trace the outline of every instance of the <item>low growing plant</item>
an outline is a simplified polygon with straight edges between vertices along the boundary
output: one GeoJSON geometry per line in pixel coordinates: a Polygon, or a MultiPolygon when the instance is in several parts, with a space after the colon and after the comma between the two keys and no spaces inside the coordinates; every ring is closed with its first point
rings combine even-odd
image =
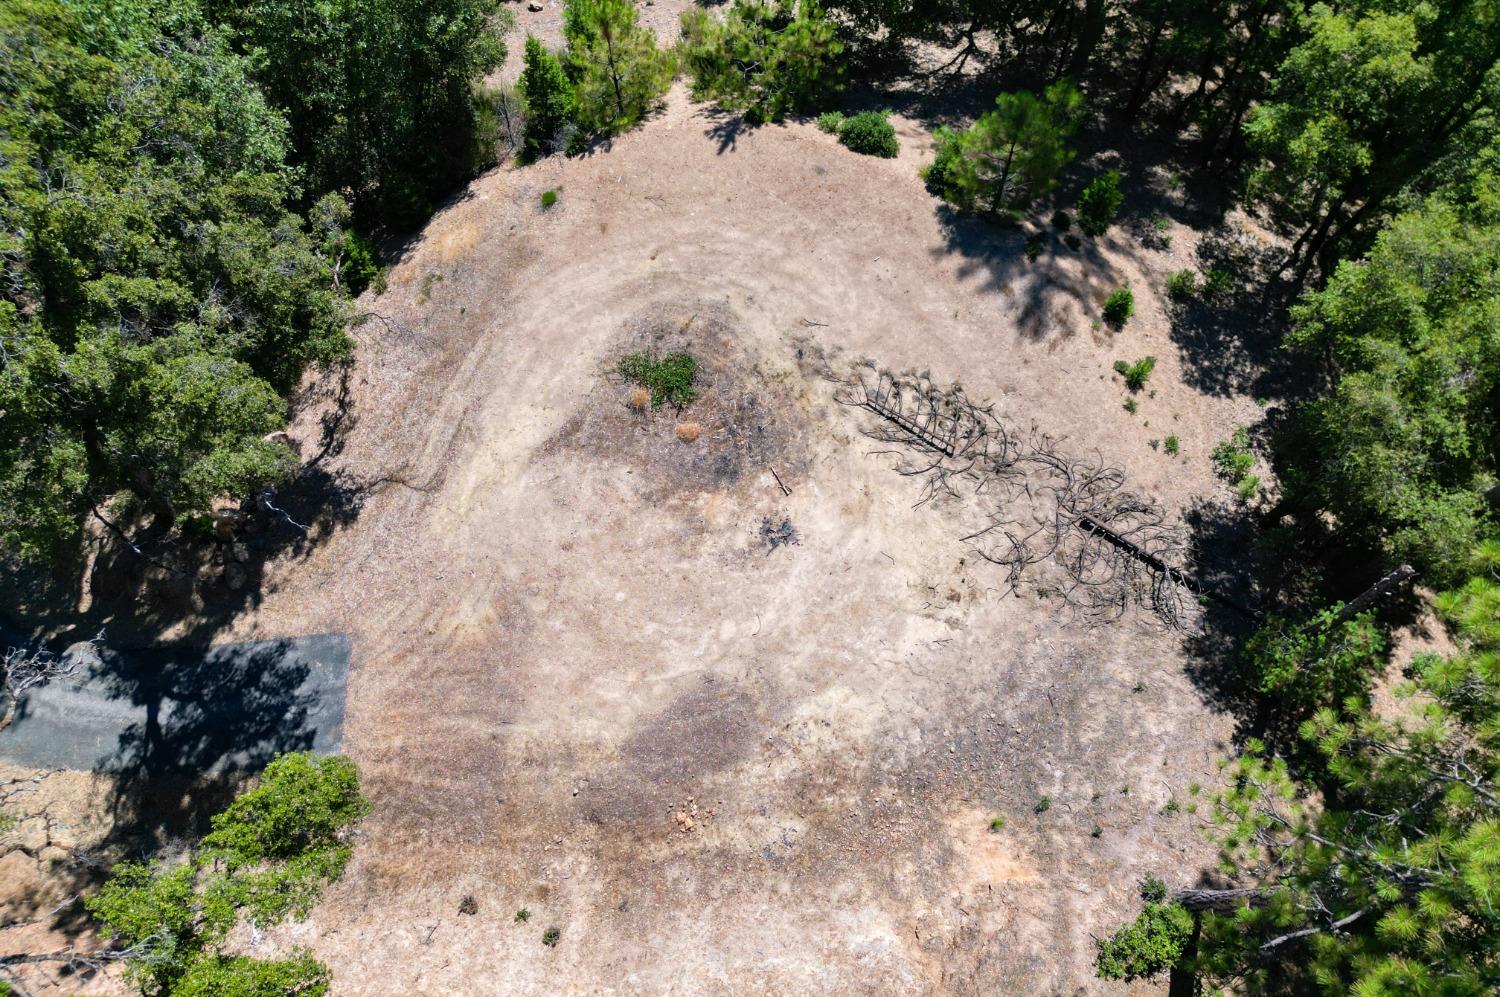
{"type": "Polygon", "coordinates": [[[1115,289],[1105,300],[1102,311],[1105,321],[1117,328],[1121,326],[1133,315],[1134,309],[1133,291],[1126,287],[1115,289]]]}
{"type": "Polygon", "coordinates": [[[1077,207],[1079,229],[1086,235],[1097,238],[1107,230],[1118,213],[1123,200],[1123,194],[1120,189],[1121,177],[1119,171],[1111,170],[1092,181],[1081,193],[1077,207]]]}
{"type": "Polygon", "coordinates": [[[652,409],[668,402],[679,410],[696,399],[697,393],[694,387],[697,369],[696,359],[690,354],[676,351],[658,357],[652,349],[626,354],[620,362],[619,369],[622,377],[650,391],[652,409]]]}
{"type": "Polygon", "coordinates": [[[1166,288],[1169,298],[1177,302],[1183,302],[1193,298],[1199,293],[1199,284],[1197,276],[1192,270],[1184,269],[1175,272],[1168,277],[1166,288]]]}
{"type": "Polygon", "coordinates": [[[1115,362],[1113,369],[1123,377],[1128,388],[1133,392],[1141,390],[1145,385],[1154,369],[1156,358],[1148,355],[1132,363],[1121,360],[1115,362]]]}
{"type": "Polygon", "coordinates": [[[895,158],[899,152],[899,144],[894,131],[888,120],[889,111],[865,111],[846,118],[839,125],[838,136],[841,143],[855,152],[882,158],[895,158]]]}
{"type": "Polygon", "coordinates": [[[1149,877],[1141,883],[1140,894],[1145,906],[1134,922],[1119,929],[1113,936],[1098,943],[1096,973],[1106,979],[1129,981],[1151,978],[1169,970],[1180,961],[1193,930],[1193,915],[1179,904],[1166,903],[1166,886],[1161,880],[1149,877]]]}
{"type": "Polygon", "coordinates": [[[843,112],[835,110],[820,114],[816,120],[816,124],[819,129],[830,134],[837,135],[847,116],[843,112]]]}
{"type": "Polygon", "coordinates": [[[1167,437],[1163,442],[1163,449],[1168,455],[1175,456],[1180,453],[1180,442],[1177,436],[1174,434],[1167,437]]]}

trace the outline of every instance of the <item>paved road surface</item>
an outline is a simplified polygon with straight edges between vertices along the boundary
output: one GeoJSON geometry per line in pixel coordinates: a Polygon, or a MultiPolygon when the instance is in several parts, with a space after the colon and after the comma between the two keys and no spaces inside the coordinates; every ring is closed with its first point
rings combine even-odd
{"type": "Polygon", "coordinates": [[[111,772],[195,771],[213,773],[259,769],[279,751],[306,750],[329,754],[340,750],[350,646],[347,635],[324,634],[288,639],[199,647],[170,647],[128,651],[103,650],[99,660],[71,677],[30,692],[12,726],[0,733],[0,759],[27,767],[86,769],[111,772]]]}

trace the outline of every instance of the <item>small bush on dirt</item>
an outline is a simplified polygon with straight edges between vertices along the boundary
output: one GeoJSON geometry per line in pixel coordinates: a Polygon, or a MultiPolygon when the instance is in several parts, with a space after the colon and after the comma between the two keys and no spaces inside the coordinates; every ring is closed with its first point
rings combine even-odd
{"type": "Polygon", "coordinates": [[[885,158],[895,158],[900,150],[894,129],[887,119],[890,111],[866,111],[846,118],[840,125],[838,133],[840,142],[855,152],[885,158]]]}
{"type": "Polygon", "coordinates": [[[1106,322],[1116,327],[1120,327],[1133,315],[1134,309],[1133,292],[1128,288],[1122,287],[1110,293],[1104,302],[1103,315],[1106,322]]]}
{"type": "Polygon", "coordinates": [[[1118,171],[1111,170],[1093,180],[1080,195],[1077,207],[1079,228],[1086,235],[1097,238],[1107,230],[1117,215],[1124,197],[1120,189],[1121,176],[1118,171]]]}
{"type": "Polygon", "coordinates": [[[1248,432],[1244,427],[1239,427],[1230,440],[1221,441],[1215,448],[1211,456],[1218,475],[1232,484],[1240,501],[1249,502],[1259,493],[1260,478],[1251,472],[1255,462],[1254,454],[1250,449],[1250,440],[1248,432]]]}
{"type": "Polygon", "coordinates": [[[1072,228],[1072,218],[1069,212],[1063,209],[1059,209],[1053,212],[1050,220],[1053,227],[1065,232],[1072,228]]]}
{"type": "Polygon", "coordinates": [[[525,923],[530,919],[531,913],[528,908],[522,908],[517,910],[514,916],[514,921],[517,923],[525,923]]]}
{"type": "Polygon", "coordinates": [[[1130,414],[1135,414],[1138,410],[1138,405],[1135,399],[1128,396],[1124,403],[1124,409],[1130,414]]]}
{"type": "Polygon", "coordinates": [[[561,929],[554,926],[546,929],[542,936],[542,943],[549,947],[554,947],[559,943],[561,935],[561,929]]]}
{"type": "Polygon", "coordinates": [[[1099,976],[1108,979],[1128,981],[1150,978],[1171,969],[1181,958],[1193,928],[1193,915],[1179,904],[1165,903],[1166,885],[1159,879],[1148,878],[1142,882],[1140,893],[1145,907],[1134,922],[1121,928],[1111,938],[1100,941],[1095,970],[1099,976]]]}
{"type": "Polygon", "coordinates": [[[1027,240],[1024,247],[1024,253],[1027,259],[1033,262],[1038,259],[1042,252],[1044,245],[1043,240],[1039,237],[1034,236],[1027,240]]]}
{"type": "Polygon", "coordinates": [[[1180,452],[1180,442],[1177,436],[1174,434],[1167,437],[1163,442],[1163,449],[1166,454],[1173,456],[1177,456],[1180,452]]]}
{"type": "Polygon", "coordinates": [[[626,355],[620,362],[619,371],[624,378],[651,391],[651,407],[655,409],[668,402],[679,410],[698,397],[694,385],[698,364],[692,355],[681,352],[670,353],[659,357],[650,349],[626,355]]]}
{"type": "Polygon", "coordinates": [[[846,118],[842,111],[830,111],[819,115],[816,122],[818,128],[826,133],[837,135],[846,118]]]}
{"type": "Polygon", "coordinates": [[[573,90],[558,56],[548,51],[537,38],[528,35],[525,43],[523,71],[517,84],[525,113],[522,147],[522,158],[529,161],[551,154],[565,148],[573,128],[572,118],[574,102],[573,90]]]}
{"type": "Polygon", "coordinates": [[[675,434],[678,440],[685,443],[692,443],[697,441],[701,434],[701,427],[699,423],[695,422],[685,422],[677,425],[675,430],[675,434]]]}
{"type": "Polygon", "coordinates": [[[1216,297],[1228,291],[1232,285],[1232,276],[1228,270],[1220,267],[1213,267],[1206,272],[1202,288],[1202,292],[1205,297],[1216,297]]]}
{"type": "Polygon", "coordinates": [[[1197,276],[1192,270],[1184,269],[1175,272],[1169,276],[1166,286],[1168,295],[1173,301],[1180,302],[1189,300],[1196,296],[1199,290],[1199,286],[1197,276]]]}
{"type": "Polygon", "coordinates": [[[1156,361],[1155,356],[1147,356],[1131,363],[1121,360],[1114,363],[1114,370],[1123,377],[1128,388],[1132,391],[1139,391],[1146,383],[1154,368],[1156,361]]]}
{"type": "Polygon", "coordinates": [[[989,823],[989,830],[993,833],[998,832],[1004,828],[1005,824],[1005,818],[998,816],[991,819],[989,823]]]}
{"type": "Polygon", "coordinates": [[[1048,796],[1043,796],[1038,799],[1034,805],[1034,813],[1041,814],[1050,809],[1052,802],[1048,796]]]}
{"type": "Polygon", "coordinates": [[[544,208],[549,208],[556,204],[558,197],[556,190],[547,190],[540,195],[540,202],[544,208]]]}

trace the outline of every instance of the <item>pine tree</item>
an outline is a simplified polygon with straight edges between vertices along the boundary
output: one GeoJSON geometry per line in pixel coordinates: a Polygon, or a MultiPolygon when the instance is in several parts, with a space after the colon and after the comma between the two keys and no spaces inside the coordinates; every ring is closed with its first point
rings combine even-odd
{"type": "Polygon", "coordinates": [[[526,112],[523,157],[529,161],[555,152],[565,144],[567,131],[571,121],[573,100],[571,87],[558,58],[546,49],[538,39],[528,34],[525,44],[524,68],[519,80],[519,86],[526,112]]]}
{"type": "Polygon", "coordinates": [[[1048,87],[1041,98],[1027,91],[1002,94],[996,100],[996,109],[981,116],[966,132],[947,131],[940,134],[937,160],[925,175],[929,186],[950,202],[967,210],[981,209],[997,213],[1007,209],[1023,208],[1052,187],[1062,169],[1075,155],[1065,142],[1076,126],[1082,106],[1082,94],[1065,80],[1048,87]]]}
{"type": "Polygon", "coordinates": [[[654,34],[638,25],[636,8],[630,0],[567,0],[564,12],[564,34],[568,44],[566,67],[574,88],[576,121],[586,134],[618,134],[639,122],[670,85],[675,67],[673,53],[658,49],[654,34]]]}

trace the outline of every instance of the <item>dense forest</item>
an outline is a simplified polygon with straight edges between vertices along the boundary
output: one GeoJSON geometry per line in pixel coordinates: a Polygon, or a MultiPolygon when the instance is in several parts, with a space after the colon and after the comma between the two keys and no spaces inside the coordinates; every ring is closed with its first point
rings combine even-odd
{"type": "MultiPolygon", "coordinates": [[[[1129,136],[1167,148],[1176,163],[1278,236],[1276,257],[1255,273],[1177,275],[1170,290],[1180,307],[1225,300],[1275,331],[1302,376],[1256,436],[1276,483],[1234,510],[1254,557],[1241,584],[1258,619],[1225,621],[1210,654],[1228,663],[1245,735],[1219,786],[1194,787],[1194,803],[1223,852],[1222,888],[1172,892],[1146,881],[1139,917],[1099,944],[1099,975],[1124,981],[1170,974],[1173,991],[1490,994],[1500,979],[1500,421],[1500,1],[1364,0],[1349,3],[888,0],[741,0],[689,10],[672,46],[642,28],[631,0],[566,0],[560,50],[528,37],[515,87],[483,82],[505,59],[509,14],[492,0],[252,0],[13,0],[0,9],[0,546],[6,564],[74,564],[87,537],[102,537],[140,555],[202,535],[216,501],[270,497],[297,474],[297,456],[278,436],[304,371],[348,363],[361,292],[383,279],[381,253],[485,169],[595,151],[649,118],[675,79],[752,126],[813,117],[854,151],[893,157],[896,141],[883,112],[844,113],[846,97],[897,76],[936,89],[952,77],[980,81],[980,112],[940,129],[922,179],[935,202],[998,227],[1067,209],[1086,237],[1106,232],[1131,194],[1119,172],[1080,176],[1075,145],[1129,136]],[[1416,579],[1448,629],[1455,652],[1392,664],[1392,633],[1421,610],[1421,594],[1348,604],[1391,573],[1416,579]],[[1393,688],[1395,704],[1376,709],[1376,687],[1393,688]]],[[[331,830],[364,813],[352,773],[301,773],[334,815],[277,854],[295,873],[236,879],[233,849],[264,857],[233,835],[254,804],[242,802],[203,845],[205,860],[175,871],[124,867],[91,904],[145,993],[312,993],[327,987],[327,969],[307,959],[266,969],[218,953],[238,909],[269,922],[305,907],[348,857],[331,830]],[[192,940],[162,955],[160,925],[192,940]]],[[[1249,437],[1216,453],[1227,478],[1244,480],[1249,437]]]]}

